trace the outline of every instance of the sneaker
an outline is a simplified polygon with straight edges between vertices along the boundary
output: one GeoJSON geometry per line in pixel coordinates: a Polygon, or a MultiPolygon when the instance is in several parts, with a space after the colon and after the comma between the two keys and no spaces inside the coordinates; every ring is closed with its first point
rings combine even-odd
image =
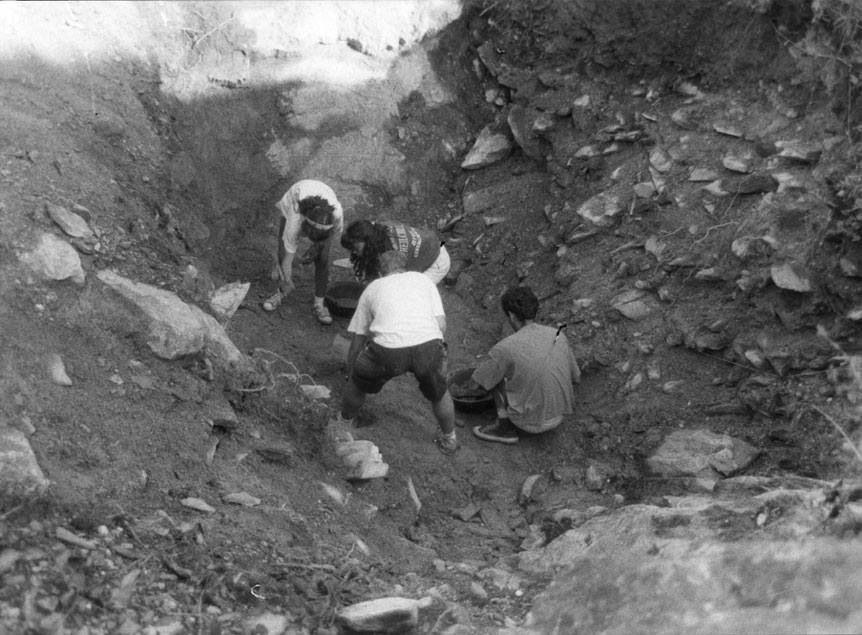
{"type": "Polygon", "coordinates": [[[282,290],[277,290],[273,295],[268,298],[263,302],[262,307],[265,311],[270,312],[275,310],[281,305],[283,301],[286,296],[280,291],[282,290]]]}
{"type": "Polygon", "coordinates": [[[452,455],[459,449],[460,445],[459,445],[456,437],[448,437],[439,431],[438,432],[434,441],[440,451],[446,455],[452,455]]]}
{"type": "Polygon", "coordinates": [[[353,441],[352,431],[354,428],[354,420],[343,419],[339,412],[327,422],[325,429],[325,435],[334,444],[349,442],[353,441]]]}
{"type": "Polygon", "coordinates": [[[332,324],[333,320],[328,310],[325,305],[314,305],[312,309],[315,316],[320,323],[326,325],[332,324]]]}
{"type": "Polygon", "coordinates": [[[514,444],[518,442],[518,434],[513,425],[506,426],[499,420],[494,423],[482,426],[474,426],[473,431],[474,435],[482,440],[507,444],[514,444]]]}

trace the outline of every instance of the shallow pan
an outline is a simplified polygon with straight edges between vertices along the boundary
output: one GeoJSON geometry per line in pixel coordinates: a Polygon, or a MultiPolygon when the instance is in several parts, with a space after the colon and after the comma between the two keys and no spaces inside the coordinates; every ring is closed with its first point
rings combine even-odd
{"type": "Polygon", "coordinates": [[[459,410],[465,412],[479,412],[493,407],[494,403],[492,395],[483,389],[469,390],[464,389],[462,385],[470,379],[475,369],[473,367],[454,371],[448,376],[447,381],[454,405],[459,410]]]}
{"type": "Polygon", "coordinates": [[[351,281],[340,281],[329,284],[324,300],[327,307],[332,314],[339,317],[351,317],[355,310],[360,296],[365,287],[362,283],[351,281]]]}

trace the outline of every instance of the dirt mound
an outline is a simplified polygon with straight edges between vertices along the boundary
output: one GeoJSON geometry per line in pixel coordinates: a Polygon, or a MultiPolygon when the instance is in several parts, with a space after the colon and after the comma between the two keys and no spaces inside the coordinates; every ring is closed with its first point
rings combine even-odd
{"type": "MultiPolygon", "coordinates": [[[[25,435],[52,487],[46,498],[10,497],[2,502],[0,623],[10,632],[253,632],[258,619],[269,632],[334,632],[334,613],[354,601],[387,595],[434,598],[417,631],[480,633],[521,622],[548,577],[518,569],[518,553],[539,550],[593,515],[689,491],[691,481],[653,478],[644,463],[670,431],[701,427],[743,439],[762,452],[739,476],[818,486],[858,470],[841,445],[854,431],[841,398],[857,396],[852,371],[860,298],[857,203],[847,109],[836,108],[837,74],[823,94],[789,42],[812,17],[792,3],[617,2],[480,3],[417,50],[386,50],[387,38],[329,42],[360,82],[327,91],[283,73],[302,64],[237,25],[225,4],[167,5],[119,30],[91,5],[69,6],[64,28],[52,22],[43,33],[56,57],[17,51],[0,59],[0,284],[2,417],[25,435]],[[301,270],[296,293],[276,313],[261,312],[257,299],[270,291],[275,219],[272,204],[295,177],[310,170],[331,170],[356,217],[388,216],[440,229],[454,258],[453,273],[442,290],[450,324],[447,336],[453,367],[468,367],[507,330],[497,304],[501,290],[516,282],[533,286],[542,298],[541,321],[562,324],[585,370],[575,418],[557,431],[507,447],[482,443],[468,433],[488,412],[459,414],[461,449],[452,459],[436,452],[432,414],[410,378],[399,378],[368,402],[355,436],[374,442],[392,468],[388,479],[347,483],[321,432],[343,384],[343,318],[324,328],[310,315],[311,275],[301,270]],[[203,354],[162,360],[149,349],[139,314],[89,274],[110,268],[203,307],[212,288],[238,279],[252,284],[248,298],[223,328],[261,373],[238,378],[203,354]],[[76,242],[86,282],[45,281],[20,264],[43,233],[62,235],[51,206],[60,206],[86,220],[98,243],[76,242]],[[469,173],[458,163],[487,123],[512,135],[509,158],[469,173]],[[147,60],[145,31],[157,23],[172,25],[158,44],[174,65],[147,60]],[[71,385],[53,382],[48,369],[59,354],[71,385]],[[381,79],[373,55],[379,47],[396,60],[381,79]],[[308,397],[309,385],[331,390],[329,402],[308,397]]],[[[737,538],[751,529],[751,517],[712,511],[706,522],[737,538]]],[[[848,494],[826,531],[853,533],[848,494]]]]}

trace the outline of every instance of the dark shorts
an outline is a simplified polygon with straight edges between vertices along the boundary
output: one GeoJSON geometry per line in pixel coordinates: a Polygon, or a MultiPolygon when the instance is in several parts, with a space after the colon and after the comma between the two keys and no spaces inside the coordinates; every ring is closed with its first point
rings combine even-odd
{"type": "Polygon", "coordinates": [[[389,380],[409,372],[413,374],[418,382],[420,390],[424,397],[433,402],[439,401],[447,391],[446,375],[448,367],[448,357],[445,345],[442,340],[432,340],[415,346],[400,348],[385,348],[370,341],[360,353],[354,364],[351,378],[359,389],[368,394],[377,394],[389,380]]]}

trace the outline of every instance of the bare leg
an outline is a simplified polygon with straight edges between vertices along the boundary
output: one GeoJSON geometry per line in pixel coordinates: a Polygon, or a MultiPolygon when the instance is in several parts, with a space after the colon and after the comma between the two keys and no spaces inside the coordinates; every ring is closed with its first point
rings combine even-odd
{"type": "Polygon", "coordinates": [[[353,420],[366,399],[366,394],[358,388],[351,378],[345,387],[342,397],[341,414],[342,418],[353,420]]]}
{"type": "MultiPolygon", "coordinates": [[[[284,233],[286,225],[286,218],[282,215],[280,223],[278,235],[277,258],[278,288],[283,294],[286,291],[284,287],[284,281],[286,277],[290,277],[291,272],[285,270],[285,266],[288,265],[285,261],[286,257],[286,250],[284,246],[284,233]]],[[[292,261],[289,265],[292,267],[292,261]]]]}
{"type": "Polygon", "coordinates": [[[454,417],[454,405],[450,394],[447,390],[443,397],[438,402],[432,402],[432,410],[435,417],[442,432],[448,435],[453,432],[455,428],[454,417]]]}
{"type": "Polygon", "coordinates": [[[506,412],[508,407],[508,401],[505,392],[505,380],[503,380],[489,390],[494,402],[498,414],[501,412],[506,412]]]}
{"type": "Polygon", "coordinates": [[[329,280],[330,268],[330,255],[332,240],[332,233],[323,242],[321,247],[314,262],[315,272],[314,289],[315,298],[324,298],[325,296],[329,280]]]}

